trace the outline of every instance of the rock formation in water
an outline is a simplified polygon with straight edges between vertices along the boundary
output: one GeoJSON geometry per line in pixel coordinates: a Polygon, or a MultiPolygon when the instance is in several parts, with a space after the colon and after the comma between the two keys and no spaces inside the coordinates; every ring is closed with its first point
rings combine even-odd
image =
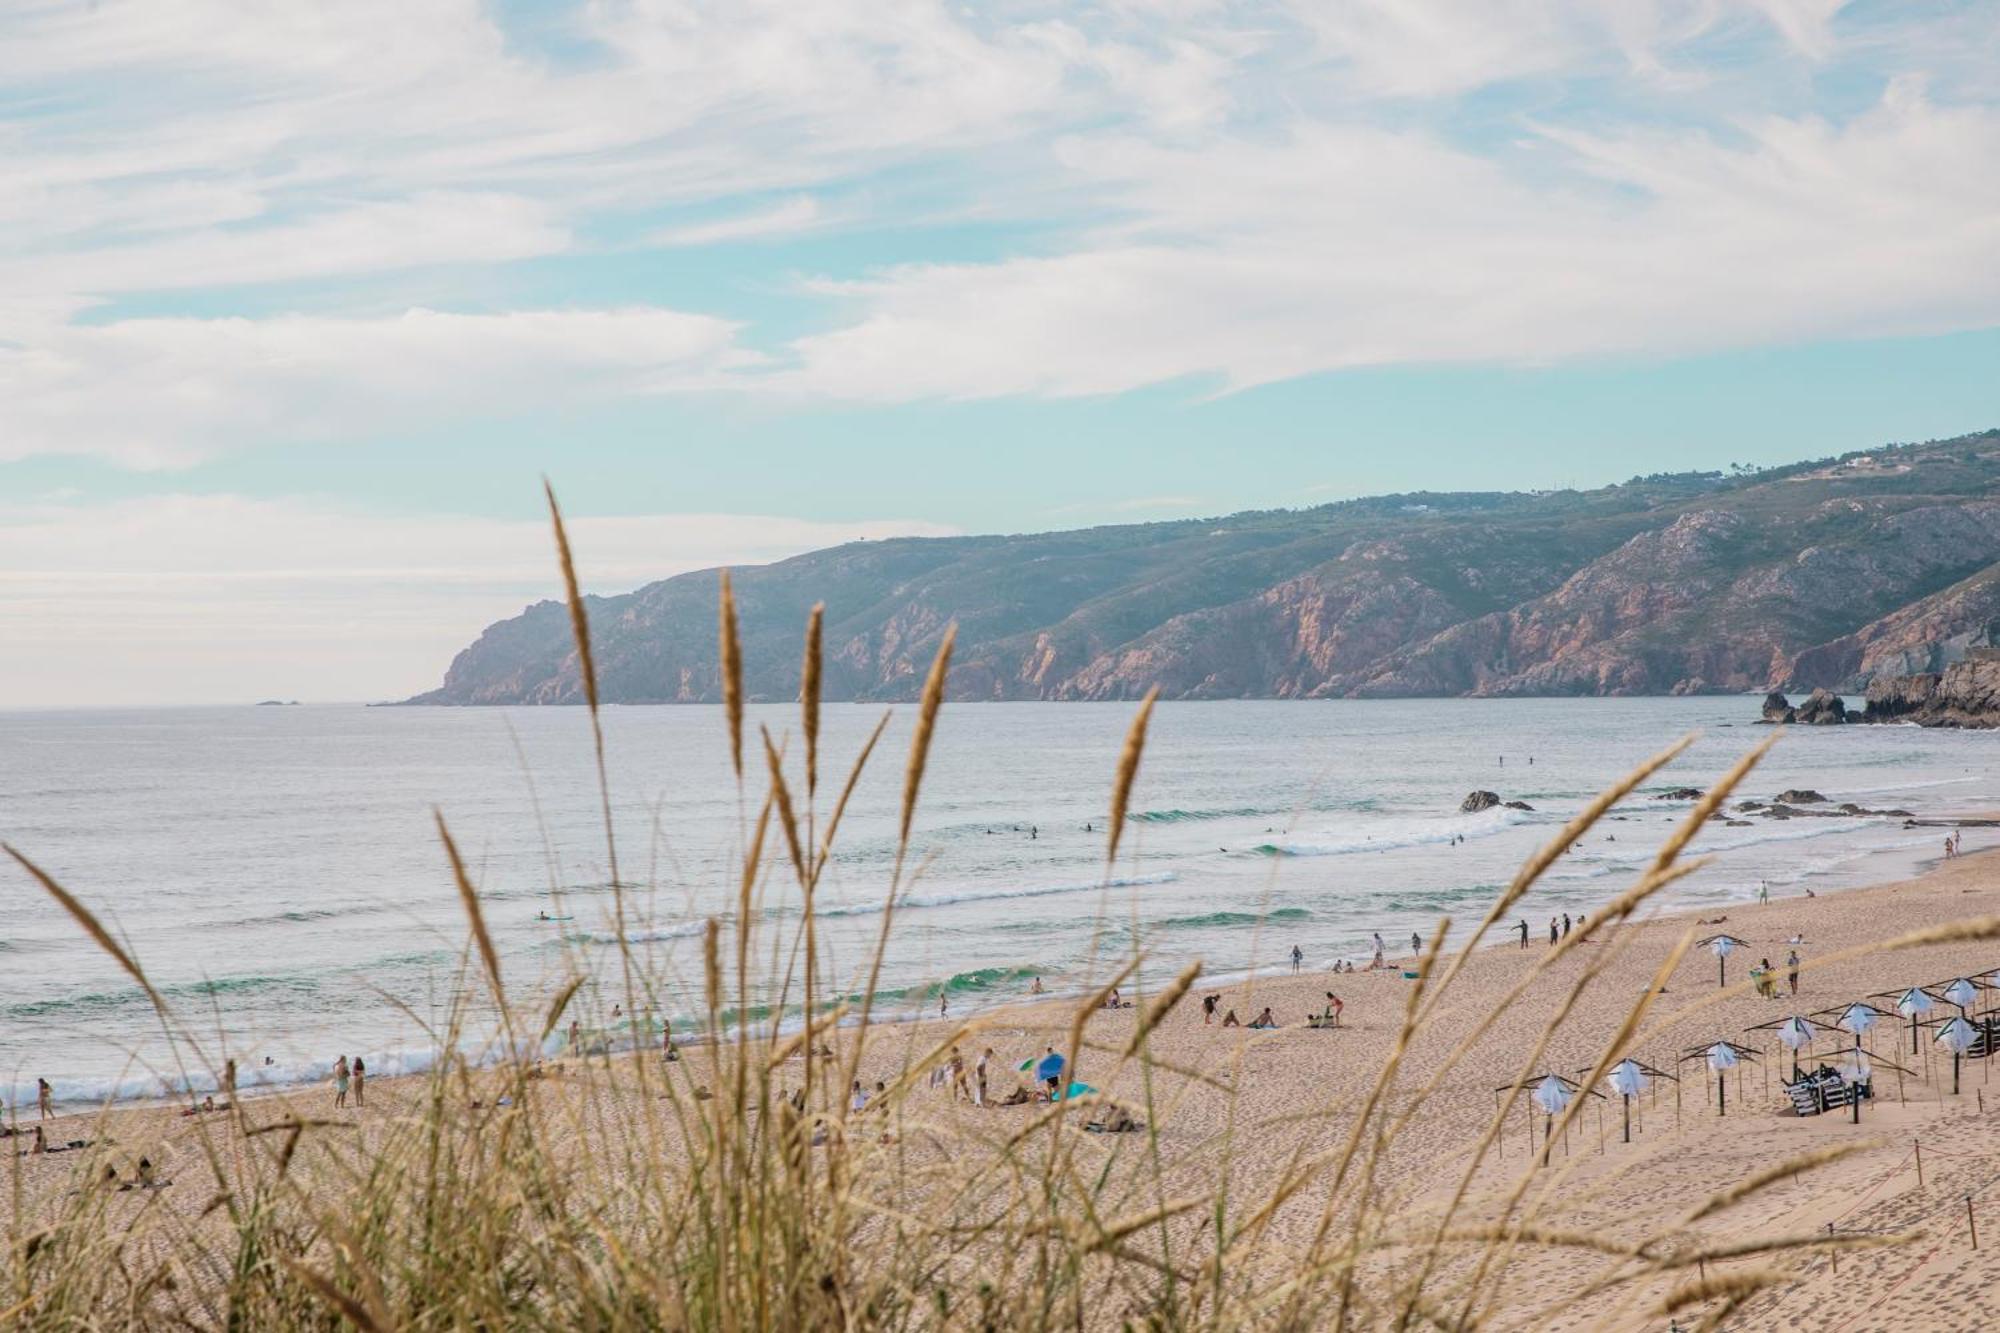
{"type": "Polygon", "coordinates": [[[1984,657],[1955,663],[1940,673],[1927,672],[1881,679],[1869,684],[1862,722],[1911,722],[1926,726],[1977,729],[2000,727],[2000,661],[1984,657]]]}
{"type": "MultiPolygon", "coordinates": [[[[1858,693],[1875,677],[1939,671],[1992,642],[2000,619],[2000,431],[1751,473],[1659,475],[1585,492],[1412,494],[1198,520],[1039,534],[854,543],[735,573],[748,694],[773,701],[796,696],[799,638],[810,606],[826,602],[824,695],[831,699],[911,699],[947,625],[959,630],[950,690],[956,699],[1129,699],[1157,685],[1166,698],[1610,695],[1828,690],[1811,721],[1839,722],[1838,692],[1858,693]]],[[[689,573],[588,603],[603,698],[626,703],[719,701],[715,625],[716,573],[689,573]]],[[[442,685],[413,703],[578,703],[581,691],[565,608],[546,601],[491,627],[453,662],[442,685]]],[[[576,553],[587,580],[591,552],[576,553]]]]}

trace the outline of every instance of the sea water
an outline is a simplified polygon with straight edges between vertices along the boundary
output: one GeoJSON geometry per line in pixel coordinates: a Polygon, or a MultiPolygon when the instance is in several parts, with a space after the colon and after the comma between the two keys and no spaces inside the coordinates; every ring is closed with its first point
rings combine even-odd
{"type": "MultiPolygon", "coordinates": [[[[363,1054],[378,1074],[422,1068],[447,1042],[477,1050],[499,1024],[488,988],[466,965],[467,923],[435,822],[442,815],[465,858],[529,1043],[539,1042],[548,996],[577,970],[594,977],[556,1028],[618,1034],[637,1012],[689,1028],[701,1011],[703,931],[717,919],[732,1021],[741,854],[766,790],[763,729],[778,749],[802,824],[808,803],[797,708],[751,705],[739,786],[717,707],[609,708],[602,713],[619,884],[615,893],[587,714],[578,708],[420,709],[323,706],[0,713],[0,835],[87,904],[132,952],[197,1045],[169,1039],[141,988],[18,866],[0,862],[0,1101],[24,1104],[41,1075],[66,1099],[159,1095],[165,1085],[205,1088],[226,1050],[245,1084],[320,1078],[338,1054],[363,1054]]],[[[935,1014],[941,993],[955,1015],[1023,995],[1038,976],[1049,991],[1081,990],[1138,947],[1155,978],[1198,958],[1216,975],[1288,964],[1295,944],[1312,968],[1369,957],[1378,930],[1396,956],[1445,917],[1466,931],[1527,855],[1602,787],[1679,736],[1699,733],[1688,754],[1621,805],[1537,885],[1522,912],[1539,942],[1551,916],[1588,912],[1629,884],[1688,805],[1657,798],[1671,786],[1704,787],[1762,738],[1754,698],[1164,703],[1155,712],[1116,867],[1105,865],[1108,806],[1120,747],[1135,710],[1127,704],[953,704],[941,715],[883,952],[878,1015],[935,1014]],[[1474,788],[1534,807],[1459,812],[1474,788]]],[[[1999,736],[1901,727],[1791,728],[1741,793],[1763,799],[1801,785],[1840,801],[1933,814],[2000,807],[1999,736]]],[[[1909,873],[1941,852],[1943,832],[1868,816],[1707,827],[1696,845],[1715,862],[1671,891],[1671,902],[1714,904],[1869,883],[1909,873]]],[[[899,706],[852,792],[820,886],[822,993],[859,993],[885,923],[914,707],[899,706]]],[[[788,842],[773,823],[755,890],[754,968],[768,980],[793,964],[799,899],[788,842]]],[[[820,841],[854,759],[885,709],[837,704],[824,709],[810,837],[820,841]]],[[[753,985],[749,1018],[783,1020],[799,998],[796,978],[786,993],[753,985]]]]}

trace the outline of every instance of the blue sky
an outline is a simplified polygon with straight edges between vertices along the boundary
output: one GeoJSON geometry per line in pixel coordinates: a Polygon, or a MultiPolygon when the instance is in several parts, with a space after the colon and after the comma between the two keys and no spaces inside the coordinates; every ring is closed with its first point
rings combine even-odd
{"type": "Polygon", "coordinates": [[[2000,425],[2000,115],[1989,73],[2000,59],[2000,10],[1977,4],[1888,5],[1818,0],[1396,0],[1103,0],[1103,4],[628,0],[234,5],[226,0],[29,0],[0,14],[0,627],[0,698],[20,704],[400,695],[426,686],[480,626],[551,590],[537,479],[546,471],[565,496],[591,583],[611,591],[689,567],[767,559],[854,536],[1059,527],[1298,504],[1390,490],[1591,485],[1660,469],[1777,462],[2000,425]]]}

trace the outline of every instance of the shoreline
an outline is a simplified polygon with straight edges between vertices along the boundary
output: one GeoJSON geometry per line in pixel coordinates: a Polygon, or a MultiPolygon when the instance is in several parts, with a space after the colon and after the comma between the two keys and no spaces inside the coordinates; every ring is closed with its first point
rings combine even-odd
{"type": "MultiPolygon", "coordinates": [[[[60,1114],[82,1115],[134,1110],[179,1111],[205,1097],[222,1095],[221,1081],[205,1070],[188,1075],[186,1089],[168,1090],[153,1073],[118,1077],[119,1087],[153,1083],[157,1091],[115,1092],[107,1097],[66,1097],[53,1100],[60,1114]]],[[[1012,1015],[1029,1017],[1046,1008],[1071,1004],[1096,990],[1092,984],[993,998],[944,1021],[922,1008],[901,1012],[876,1009],[871,1026],[922,1029],[929,1025],[950,1026],[965,1022],[987,1027],[1012,1015]]],[[[1392,938],[1383,969],[1371,973],[1364,965],[1336,975],[1327,964],[1353,961],[1352,957],[1309,959],[1296,973],[1283,958],[1201,971],[1194,984],[1204,989],[1254,989],[1295,975],[1346,978],[1385,976],[1400,978],[1407,956],[1392,938]]],[[[330,1083],[332,1058],[293,1076],[258,1078],[264,1066],[238,1067],[237,1097],[255,1101],[297,1093],[330,1083]]],[[[423,1079],[448,1053],[440,1047],[409,1047],[362,1054],[374,1068],[373,1083],[423,1079]]],[[[536,1063],[611,1057],[626,1058],[654,1049],[655,1035],[601,1045],[594,1040],[581,1055],[570,1050],[558,1030],[543,1041],[536,1063]]],[[[1829,889],[1826,898],[1842,898],[1919,884],[1949,864],[1940,854],[1913,854],[1907,875],[1829,889]]],[[[1661,905],[1631,924],[1638,925],[1761,906],[1755,894],[1747,893],[1710,902],[1661,905]]],[[[1896,826],[1907,828],[2000,828],[2000,811],[1981,810],[1978,814],[1914,815],[1896,826]]],[[[506,1061],[497,1036],[453,1051],[470,1069],[487,1070],[506,1061]]],[[[1810,876],[1786,886],[1792,893],[1772,896],[1768,904],[1822,901],[1804,891],[1813,884],[1810,876]]],[[[1512,924],[1497,922],[1480,951],[1514,947],[1512,924]]],[[[12,1119],[23,1126],[34,1109],[31,1097],[0,1107],[0,1124],[12,1119]]],[[[676,1047],[699,1050],[709,1043],[707,1033],[683,1027],[687,1037],[676,1036],[676,1047]]],[[[1154,877],[1135,870],[1110,878],[1111,888],[1146,882],[1154,877]]],[[[1529,951],[1549,947],[1543,926],[1530,920],[1529,951]]],[[[1868,849],[1861,856],[1889,858],[1916,851],[1914,846],[1868,849]]],[[[797,1033],[802,1023],[796,1016],[778,1025],[777,1040],[797,1033]]],[[[1483,917],[1487,902],[1479,902],[1479,913],[1453,922],[1454,929],[1469,928],[1483,917]]],[[[1617,895],[1614,889],[1600,896],[1589,909],[1592,914],[1617,895]]],[[[612,1030],[603,1027],[587,1030],[594,1039],[612,1030]]],[[[733,1041],[735,1028],[719,1034],[718,1040],[733,1041]]],[[[1965,851],[1966,859],[2000,847],[1965,851]]],[[[1702,850],[1698,836],[1689,853],[1698,857],[1702,850]]],[[[1616,884],[1622,877],[1614,873],[1603,877],[1616,884]]],[[[752,1041],[771,1040],[754,1034],[752,1041]]]]}

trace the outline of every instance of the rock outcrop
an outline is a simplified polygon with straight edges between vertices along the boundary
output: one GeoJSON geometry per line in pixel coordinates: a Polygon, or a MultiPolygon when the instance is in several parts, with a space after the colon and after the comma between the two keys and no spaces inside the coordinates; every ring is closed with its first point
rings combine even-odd
{"type": "Polygon", "coordinates": [[[1503,804],[1497,793],[1486,790],[1474,790],[1462,802],[1459,810],[1463,813],[1478,813],[1503,804]]]}
{"type": "Polygon", "coordinates": [[[1761,712],[1761,720],[1766,723],[1779,724],[1789,724],[1795,720],[1796,712],[1782,692],[1773,691],[1766,695],[1761,712]]]}
{"type": "Polygon", "coordinates": [[[1909,722],[1925,726],[1977,729],[2000,727],[2000,661],[1978,659],[1955,663],[1940,673],[1922,673],[1873,681],[1868,688],[1862,722],[1909,722]]]}
{"type": "Polygon", "coordinates": [[[1794,722],[1804,725],[1823,725],[1842,724],[1848,721],[1848,715],[1844,701],[1841,697],[1823,688],[1816,688],[1805,702],[1795,709],[1794,722]]]}
{"type": "MultiPolygon", "coordinates": [[[[950,688],[954,699],[1130,700],[1157,686],[1166,698],[1623,695],[1827,691],[1769,719],[1824,724],[1843,719],[1838,696],[1880,676],[1943,671],[1993,641],[2000,605],[2000,432],[1737,476],[1708,473],[1663,474],[1586,492],[1413,494],[1199,520],[1025,535],[858,542],[735,573],[747,696],[775,701],[796,697],[799,636],[813,603],[826,603],[823,694],[838,701],[914,698],[947,627],[958,629],[950,688]]],[[[705,570],[588,601],[600,695],[612,703],[717,702],[721,696],[715,641],[716,573],[705,570]]],[[[583,695],[565,607],[545,602],[491,628],[452,662],[442,685],[412,703],[580,703],[583,695]]]]}
{"type": "Polygon", "coordinates": [[[1774,797],[1774,805],[1795,806],[1822,803],[1828,799],[1816,790],[1810,789],[1787,789],[1774,797]]]}

